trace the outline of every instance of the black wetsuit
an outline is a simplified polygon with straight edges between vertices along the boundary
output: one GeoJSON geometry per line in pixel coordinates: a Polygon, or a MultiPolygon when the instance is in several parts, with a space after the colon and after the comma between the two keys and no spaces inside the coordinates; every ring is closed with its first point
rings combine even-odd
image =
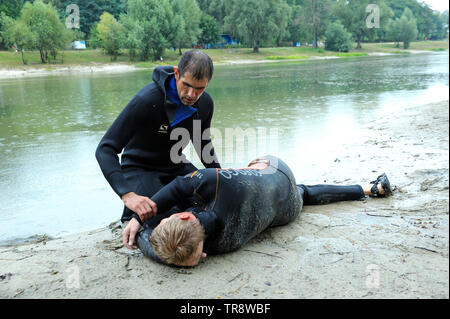
{"type": "Polygon", "coordinates": [[[335,201],[360,199],[364,197],[364,193],[360,185],[346,186],[322,185],[309,186],[303,185],[296,185],[295,179],[289,167],[281,160],[272,156],[266,156],[270,163],[268,167],[263,170],[245,169],[203,169],[176,179],[162,189],[151,198],[157,204],[158,212],[166,212],[176,205],[180,208],[165,214],[156,216],[144,223],[144,230],[140,232],[137,237],[138,246],[146,256],[161,262],[152,249],[148,240],[150,234],[162,219],[175,212],[182,211],[192,211],[204,228],[206,237],[204,244],[204,252],[211,254],[230,252],[241,247],[252,238],[269,227],[287,224],[297,218],[304,204],[317,204],[335,201]]]}
{"type": "MultiPolygon", "coordinates": [[[[117,195],[121,196],[129,192],[134,192],[139,195],[150,197],[165,185],[172,181],[177,176],[182,176],[197,169],[182,154],[180,148],[178,153],[183,159],[181,163],[173,163],[170,156],[172,147],[187,146],[189,140],[185,140],[180,144],[180,137],[176,140],[170,140],[171,132],[177,128],[185,128],[189,134],[190,139],[195,139],[194,129],[200,126],[201,133],[210,127],[213,111],[213,100],[205,91],[194,105],[196,112],[180,122],[175,121],[178,105],[169,98],[166,91],[174,74],[174,67],[157,67],[153,73],[153,81],[140,90],[124,109],[110,127],[98,145],[96,152],[96,157],[105,177],[117,195]],[[122,151],[121,160],[117,157],[122,151]]],[[[195,148],[206,168],[220,168],[218,161],[211,143],[210,137],[202,140],[195,148]],[[205,146],[209,152],[210,157],[206,160],[200,155],[205,146]]],[[[122,221],[129,220],[133,212],[125,207],[122,217],[122,221]]]]}

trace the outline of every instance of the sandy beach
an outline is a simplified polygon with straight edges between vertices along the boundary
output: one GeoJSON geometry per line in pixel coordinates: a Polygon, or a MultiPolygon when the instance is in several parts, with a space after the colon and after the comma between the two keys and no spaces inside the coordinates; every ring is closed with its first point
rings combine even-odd
{"type": "Polygon", "coordinates": [[[113,223],[108,227],[53,240],[42,238],[32,243],[0,247],[0,298],[159,298],[178,299],[279,298],[283,299],[300,298],[449,298],[449,100],[437,103],[394,109],[368,124],[360,143],[344,146],[338,160],[316,180],[329,183],[350,184],[369,181],[379,173],[386,171],[394,188],[394,195],[386,199],[370,198],[360,201],[305,207],[297,220],[289,225],[271,229],[259,235],[238,251],[222,255],[210,256],[195,268],[175,268],[162,265],[145,258],[139,250],[131,251],[121,245],[121,223],[113,223]]]}
{"type": "Polygon", "coordinates": [[[111,63],[112,64],[99,65],[73,66],[58,67],[46,68],[39,67],[35,68],[31,67],[17,68],[4,69],[0,69],[0,79],[18,78],[39,77],[53,75],[83,74],[90,73],[120,73],[124,72],[135,71],[139,69],[134,66],[129,64],[111,63]]]}

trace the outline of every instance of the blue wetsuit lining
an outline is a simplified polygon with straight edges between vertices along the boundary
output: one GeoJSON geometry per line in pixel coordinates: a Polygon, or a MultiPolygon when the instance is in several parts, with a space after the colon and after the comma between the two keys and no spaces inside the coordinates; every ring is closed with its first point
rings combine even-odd
{"type": "Polygon", "coordinates": [[[176,89],[175,77],[173,77],[169,80],[168,85],[166,89],[167,95],[171,101],[177,104],[177,107],[175,116],[171,124],[169,124],[173,127],[174,126],[185,119],[188,118],[197,111],[196,108],[182,104],[181,100],[179,98],[177,88],[176,89]]]}

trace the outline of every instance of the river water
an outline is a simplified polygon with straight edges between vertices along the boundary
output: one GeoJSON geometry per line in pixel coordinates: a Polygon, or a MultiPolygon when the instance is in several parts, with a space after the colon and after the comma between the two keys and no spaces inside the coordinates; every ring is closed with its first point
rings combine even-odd
{"type": "MultiPolygon", "coordinates": [[[[311,181],[335,160],[341,146],[357,141],[365,124],[381,116],[385,116],[399,108],[429,103],[448,99],[449,75],[448,52],[437,53],[354,58],[313,61],[224,66],[217,66],[214,77],[207,90],[215,100],[215,112],[212,125],[213,141],[223,167],[243,167],[255,156],[269,154],[277,155],[289,164],[299,182],[306,180],[311,181]]],[[[117,74],[81,74],[0,80],[0,244],[15,242],[39,234],[57,237],[101,227],[121,218],[122,202],[112,190],[100,171],[94,155],[98,143],[106,130],[135,93],[151,80],[151,70],[117,74]]],[[[197,166],[202,167],[189,146],[185,153],[197,166]]]]}

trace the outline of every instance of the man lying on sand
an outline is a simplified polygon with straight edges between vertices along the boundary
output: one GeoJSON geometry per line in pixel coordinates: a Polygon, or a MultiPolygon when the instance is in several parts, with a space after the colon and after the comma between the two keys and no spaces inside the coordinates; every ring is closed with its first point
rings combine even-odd
{"type": "Polygon", "coordinates": [[[194,266],[208,254],[225,253],[239,249],[252,238],[269,227],[284,225],[296,219],[304,205],[322,204],[340,201],[361,199],[367,196],[385,197],[392,192],[387,176],[383,173],[374,181],[364,186],[358,185],[345,186],[331,185],[296,185],[295,179],[289,167],[281,160],[271,155],[252,161],[248,167],[239,169],[223,169],[209,168],[196,171],[183,177],[178,177],[154,195],[151,199],[155,204],[159,213],[142,222],[136,213],[123,232],[123,241],[125,246],[131,249],[139,248],[146,256],[159,262],[181,266],[194,266]],[[144,229],[138,233],[142,223],[144,229]],[[134,241],[137,233],[137,247],[134,241]]]}

